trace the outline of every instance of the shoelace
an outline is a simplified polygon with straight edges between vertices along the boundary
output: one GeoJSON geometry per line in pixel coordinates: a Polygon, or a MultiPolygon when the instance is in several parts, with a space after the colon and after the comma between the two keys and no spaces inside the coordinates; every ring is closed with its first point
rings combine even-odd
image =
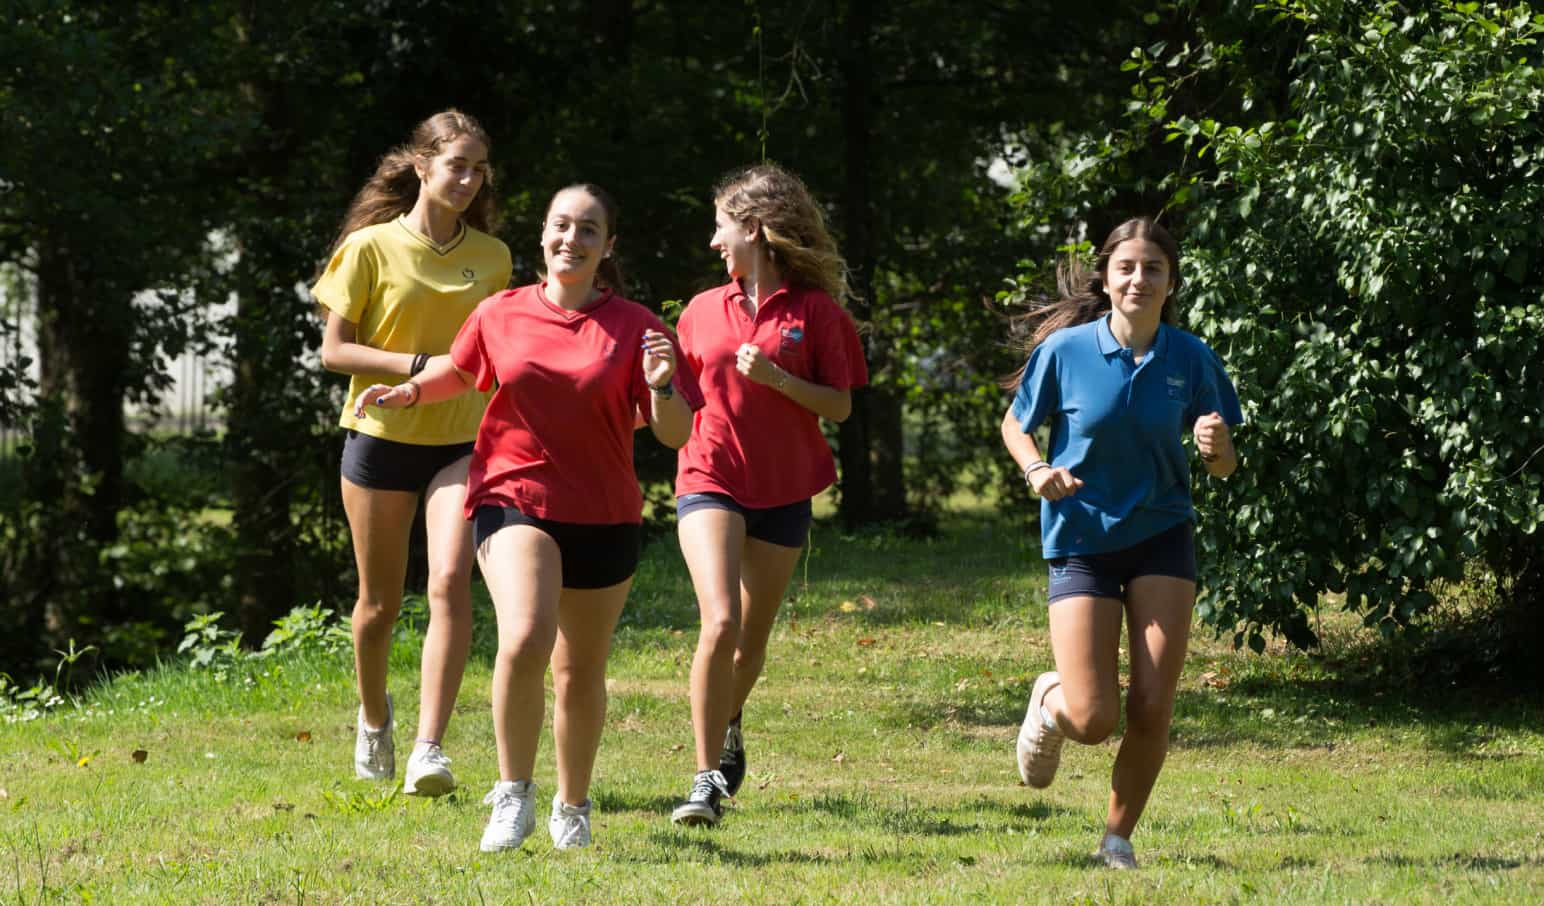
{"type": "Polygon", "coordinates": [[[527,797],[523,797],[513,789],[501,790],[493,789],[483,798],[483,804],[493,806],[496,819],[505,809],[514,808],[514,813],[510,818],[518,826],[521,822],[524,810],[531,805],[531,800],[527,797]]]}
{"type": "Polygon", "coordinates": [[[561,825],[561,830],[556,841],[557,845],[561,847],[571,845],[581,841],[585,835],[588,813],[566,813],[557,815],[561,825]]]}
{"type": "Polygon", "coordinates": [[[730,724],[727,731],[724,747],[724,753],[729,754],[729,753],[738,754],[743,748],[743,739],[741,728],[736,724],[730,724]]]}
{"type": "Polygon", "coordinates": [[[452,760],[438,747],[431,747],[425,751],[420,758],[420,761],[442,768],[448,768],[452,760]]]}
{"type": "Polygon", "coordinates": [[[695,801],[711,801],[714,793],[718,793],[720,797],[728,797],[727,782],[718,770],[701,772],[696,775],[689,799],[695,801]]]}

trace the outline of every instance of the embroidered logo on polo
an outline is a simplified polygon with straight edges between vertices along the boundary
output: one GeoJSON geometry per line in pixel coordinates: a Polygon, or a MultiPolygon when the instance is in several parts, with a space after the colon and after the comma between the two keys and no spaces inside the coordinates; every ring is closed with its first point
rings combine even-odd
{"type": "Polygon", "coordinates": [[[462,269],[462,276],[468,280],[474,280],[476,275],[474,270],[469,267],[462,269]]]}
{"type": "Polygon", "coordinates": [[[1183,401],[1184,397],[1186,384],[1184,377],[1174,376],[1169,376],[1166,379],[1169,400],[1183,401]]]}
{"type": "Polygon", "coordinates": [[[796,327],[780,328],[780,332],[782,339],[780,343],[780,351],[787,352],[794,350],[804,337],[804,333],[801,327],[796,327]]]}

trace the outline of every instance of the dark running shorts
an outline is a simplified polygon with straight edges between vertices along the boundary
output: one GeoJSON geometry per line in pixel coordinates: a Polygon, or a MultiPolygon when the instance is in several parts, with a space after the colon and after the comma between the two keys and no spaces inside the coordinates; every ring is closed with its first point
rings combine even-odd
{"type": "Polygon", "coordinates": [[[342,477],[359,486],[374,490],[403,491],[421,493],[442,469],[473,452],[474,442],[445,445],[423,445],[395,442],[348,430],[346,436],[340,469],[342,477]]]}
{"type": "Polygon", "coordinates": [[[1195,581],[1196,563],[1193,523],[1187,520],[1131,547],[1108,553],[1053,558],[1048,561],[1050,578],[1047,595],[1048,603],[1067,597],[1076,596],[1123,599],[1125,589],[1133,579],[1143,576],[1167,576],[1195,581]]]}
{"type": "Polygon", "coordinates": [[[677,500],[677,513],[678,521],[689,513],[701,509],[719,509],[738,513],[744,518],[748,537],[787,547],[800,548],[805,544],[812,520],[812,507],[810,499],[782,506],[756,509],[742,506],[727,494],[707,492],[682,495],[677,500]]]}
{"type": "Polygon", "coordinates": [[[596,525],[561,522],[530,516],[512,507],[483,505],[476,508],[473,517],[474,543],[479,550],[484,541],[502,528],[515,525],[529,525],[545,533],[557,543],[560,553],[563,587],[571,589],[598,589],[618,584],[635,574],[639,562],[642,525],[629,523],[596,525]]]}

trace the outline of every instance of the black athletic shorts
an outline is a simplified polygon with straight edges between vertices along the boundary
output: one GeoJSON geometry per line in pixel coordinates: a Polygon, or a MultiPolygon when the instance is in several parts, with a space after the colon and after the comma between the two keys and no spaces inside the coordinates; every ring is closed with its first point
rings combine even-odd
{"type": "Polygon", "coordinates": [[[1050,578],[1047,595],[1048,603],[1067,597],[1078,596],[1123,599],[1125,589],[1133,579],[1143,576],[1170,576],[1195,581],[1196,563],[1193,523],[1187,520],[1128,548],[1106,553],[1053,558],[1048,561],[1050,578]]]}
{"type": "Polygon", "coordinates": [[[738,513],[745,519],[747,536],[785,547],[800,548],[805,544],[812,520],[811,500],[770,508],[751,508],[742,506],[728,495],[714,492],[683,494],[677,500],[677,513],[678,521],[690,512],[701,509],[720,509],[738,513]]]}
{"type": "Polygon", "coordinates": [[[474,442],[445,445],[423,445],[395,442],[348,430],[346,436],[340,469],[342,477],[359,486],[375,490],[423,492],[440,470],[473,452],[474,442]]]}
{"type": "Polygon", "coordinates": [[[571,589],[596,589],[615,585],[635,574],[639,562],[642,525],[630,523],[593,525],[562,522],[530,516],[513,507],[482,505],[475,510],[473,517],[474,544],[480,549],[485,539],[507,526],[526,525],[536,528],[555,540],[560,552],[563,587],[571,589]]]}

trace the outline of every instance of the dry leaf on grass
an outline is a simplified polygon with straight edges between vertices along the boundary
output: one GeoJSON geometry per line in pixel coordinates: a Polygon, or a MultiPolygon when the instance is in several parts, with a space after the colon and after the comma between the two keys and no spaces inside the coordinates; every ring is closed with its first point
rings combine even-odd
{"type": "Polygon", "coordinates": [[[134,763],[139,764],[145,763],[148,757],[148,752],[143,749],[137,749],[131,752],[131,758],[134,763]]]}
{"type": "Polygon", "coordinates": [[[312,734],[308,731],[302,731],[296,732],[295,741],[299,743],[308,743],[312,741],[312,734]]]}

